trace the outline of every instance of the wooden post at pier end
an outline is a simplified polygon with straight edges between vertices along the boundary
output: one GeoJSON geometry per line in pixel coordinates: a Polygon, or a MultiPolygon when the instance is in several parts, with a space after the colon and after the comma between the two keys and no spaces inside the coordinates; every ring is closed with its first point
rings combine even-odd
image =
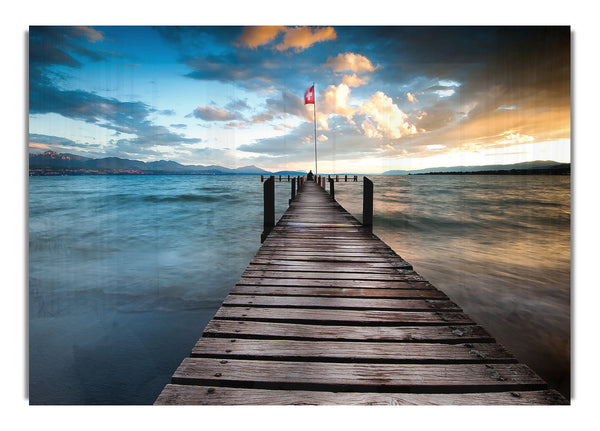
{"type": "Polygon", "coordinates": [[[363,194],[363,226],[367,227],[372,233],[373,221],[373,182],[366,177],[364,177],[363,194]]]}
{"type": "Polygon", "coordinates": [[[264,183],[263,187],[264,189],[264,224],[263,231],[261,235],[261,243],[263,243],[266,238],[275,226],[275,191],[274,176],[270,176],[264,183]]]}
{"type": "Polygon", "coordinates": [[[334,180],[331,178],[329,178],[330,190],[330,195],[333,200],[335,200],[335,195],[334,180]]]}
{"type": "Polygon", "coordinates": [[[296,186],[296,180],[297,179],[293,178],[291,180],[291,197],[289,201],[289,204],[295,198],[296,186]]]}

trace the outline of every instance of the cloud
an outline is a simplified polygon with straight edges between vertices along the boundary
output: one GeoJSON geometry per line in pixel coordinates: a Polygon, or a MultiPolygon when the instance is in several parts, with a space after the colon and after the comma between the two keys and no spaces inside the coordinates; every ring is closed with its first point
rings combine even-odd
{"type": "Polygon", "coordinates": [[[319,121],[324,128],[328,128],[327,119],[331,114],[342,115],[351,121],[352,117],[357,110],[357,108],[353,108],[348,104],[350,92],[350,88],[345,84],[341,84],[337,86],[329,85],[323,94],[324,101],[323,106],[319,111],[326,113],[319,116],[319,121]]]}
{"type": "Polygon", "coordinates": [[[337,35],[333,27],[318,28],[304,27],[296,27],[292,28],[286,28],[283,42],[275,46],[275,49],[282,51],[292,49],[296,52],[300,52],[319,42],[336,39],[337,35]]]}
{"type": "Polygon", "coordinates": [[[237,112],[232,112],[222,109],[214,108],[208,105],[206,106],[198,106],[193,112],[194,117],[199,118],[206,121],[228,121],[239,120],[242,116],[237,112]]]}
{"type": "Polygon", "coordinates": [[[261,139],[252,143],[240,145],[237,149],[241,151],[254,153],[265,154],[272,156],[289,156],[294,158],[300,155],[307,157],[314,156],[314,146],[310,146],[310,140],[314,133],[313,124],[307,122],[301,124],[285,135],[261,139]]]}
{"type": "Polygon", "coordinates": [[[398,139],[404,136],[418,133],[416,126],[407,121],[409,117],[386,95],[382,92],[378,91],[362,104],[359,110],[370,117],[365,120],[361,126],[365,132],[369,137],[379,137],[388,136],[394,139],[398,139]]]}
{"type": "Polygon", "coordinates": [[[413,94],[409,92],[407,92],[406,96],[409,102],[414,103],[418,102],[418,101],[417,97],[413,94]]]}
{"type": "Polygon", "coordinates": [[[271,48],[279,51],[283,51],[292,50],[297,53],[305,50],[316,43],[336,39],[337,35],[333,27],[316,28],[303,26],[299,27],[269,26],[253,26],[249,27],[245,27],[234,45],[252,49],[271,44],[277,39],[283,39],[271,48]]]}
{"type": "Polygon", "coordinates": [[[349,52],[345,53],[340,53],[336,58],[329,57],[325,65],[327,67],[332,68],[334,72],[340,72],[349,70],[354,72],[365,71],[373,72],[376,69],[368,58],[367,58],[359,54],[349,52]]]}
{"type": "Polygon", "coordinates": [[[105,55],[99,52],[88,49],[84,44],[83,38],[92,43],[104,40],[103,33],[88,27],[68,27],[54,26],[49,27],[31,26],[29,33],[29,57],[30,71],[34,71],[34,75],[40,72],[39,68],[44,66],[53,65],[62,65],[70,67],[81,67],[81,62],[74,57],[77,56],[82,56],[91,61],[97,62],[105,59],[105,55]]]}
{"type": "Polygon", "coordinates": [[[303,97],[287,90],[283,90],[275,96],[271,97],[266,100],[266,112],[276,118],[282,118],[288,116],[296,116],[312,122],[313,119],[312,114],[312,110],[306,105],[304,105],[303,97]]]}
{"type": "Polygon", "coordinates": [[[70,119],[79,120],[121,133],[134,136],[135,137],[116,140],[110,140],[110,144],[127,155],[146,156],[145,150],[156,145],[170,145],[174,146],[189,143],[199,143],[202,139],[188,138],[183,135],[171,132],[168,128],[154,124],[148,119],[150,114],[157,111],[142,102],[122,102],[117,99],[103,97],[96,94],[80,90],[74,90],[64,91],[49,85],[45,86],[32,84],[30,88],[30,99],[29,110],[30,114],[56,113],[70,119]]]}
{"type": "Polygon", "coordinates": [[[41,134],[33,134],[29,134],[29,148],[31,153],[37,153],[49,150],[57,152],[74,152],[79,153],[84,152],[87,156],[96,157],[98,156],[102,157],[101,145],[87,142],[81,143],[66,138],[41,134]]]}
{"type": "Polygon", "coordinates": [[[351,74],[353,75],[345,75],[343,76],[343,80],[342,82],[349,87],[356,87],[367,84],[367,80],[359,78],[356,74],[351,74]]]}
{"type": "Polygon", "coordinates": [[[287,29],[282,26],[252,26],[248,27],[245,27],[238,39],[239,41],[239,45],[248,48],[255,49],[261,45],[265,45],[273,41],[280,33],[285,31],[287,29]]]}
{"type": "MultiPolygon", "coordinates": [[[[271,165],[277,164],[282,167],[288,164],[298,165],[314,162],[314,131],[312,123],[307,122],[299,125],[284,135],[256,140],[252,143],[239,146],[237,150],[263,155],[257,156],[255,160],[271,165]]],[[[380,144],[379,140],[366,139],[363,132],[347,122],[344,118],[339,116],[331,119],[331,130],[323,131],[317,136],[319,161],[325,161],[330,162],[342,158],[346,160],[359,160],[381,154],[380,144]]]]}

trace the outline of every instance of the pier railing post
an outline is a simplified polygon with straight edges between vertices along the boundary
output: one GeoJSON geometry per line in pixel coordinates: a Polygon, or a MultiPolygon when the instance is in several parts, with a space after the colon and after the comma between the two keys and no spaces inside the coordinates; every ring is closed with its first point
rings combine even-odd
{"type": "Polygon", "coordinates": [[[334,180],[331,178],[329,178],[330,190],[330,195],[333,200],[335,200],[335,195],[334,180]]]}
{"type": "Polygon", "coordinates": [[[372,232],[373,222],[373,182],[366,177],[364,177],[363,194],[363,226],[367,228],[372,232]]]}
{"type": "Polygon", "coordinates": [[[263,231],[261,235],[261,243],[263,243],[266,238],[274,227],[275,223],[275,191],[274,176],[270,176],[263,184],[264,192],[264,224],[263,231]]]}
{"type": "Polygon", "coordinates": [[[295,198],[296,188],[296,178],[291,178],[291,197],[289,202],[291,203],[291,201],[295,198]]]}

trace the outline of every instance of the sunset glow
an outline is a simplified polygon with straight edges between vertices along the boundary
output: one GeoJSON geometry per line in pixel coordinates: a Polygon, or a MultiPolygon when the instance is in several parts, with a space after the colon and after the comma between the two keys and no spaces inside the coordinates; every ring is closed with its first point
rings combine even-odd
{"type": "Polygon", "coordinates": [[[317,137],[320,171],[335,173],[351,172],[378,173],[394,169],[410,170],[444,166],[505,164],[538,160],[571,161],[570,27],[377,27],[343,26],[296,27],[278,26],[256,27],[72,27],[30,27],[29,41],[29,151],[35,153],[49,150],[91,157],[118,157],[145,161],[172,160],[184,164],[219,165],[232,168],[253,165],[272,171],[290,169],[306,171],[314,167],[314,143],[313,106],[302,103],[305,90],[315,82],[317,137]]]}

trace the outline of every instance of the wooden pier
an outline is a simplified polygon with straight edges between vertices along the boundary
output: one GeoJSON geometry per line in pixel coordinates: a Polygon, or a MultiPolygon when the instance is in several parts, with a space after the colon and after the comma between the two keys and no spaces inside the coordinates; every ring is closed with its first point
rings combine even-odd
{"type": "Polygon", "coordinates": [[[192,350],[190,357],[184,359],[154,404],[243,405],[323,404],[402,405],[504,405],[569,404],[568,400],[552,389],[527,366],[519,362],[443,293],[428,282],[389,247],[344,209],[314,181],[305,181],[300,194],[292,187],[290,206],[273,229],[263,234],[263,244],[192,350]]]}

